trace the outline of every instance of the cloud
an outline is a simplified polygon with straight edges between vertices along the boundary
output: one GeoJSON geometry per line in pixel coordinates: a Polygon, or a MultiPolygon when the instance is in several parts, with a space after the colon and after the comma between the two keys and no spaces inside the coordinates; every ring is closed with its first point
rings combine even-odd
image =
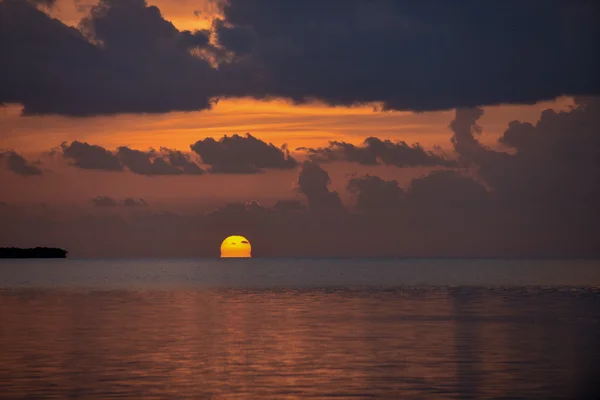
{"type": "Polygon", "coordinates": [[[183,174],[183,171],[167,163],[167,161],[162,158],[155,156],[155,152],[151,151],[147,152],[131,149],[127,147],[119,147],[117,150],[117,156],[131,172],[142,175],[178,175],[183,174]]]}
{"type": "Polygon", "coordinates": [[[99,196],[93,199],[92,200],[92,201],[95,207],[116,207],[118,204],[118,202],[112,198],[107,196],[99,196]]]}
{"type": "Polygon", "coordinates": [[[70,144],[62,143],[59,149],[63,158],[70,160],[70,165],[83,169],[124,172],[126,166],[133,173],[150,176],[165,175],[200,175],[205,172],[189,158],[190,156],[179,151],[161,148],[159,152],[135,150],[125,146],[119,147],[115,153],[97,145],[91,145],[85,142],[74,141],[70,144]]]}
{"type": "Polygon", "coordinates": [[[116,155],[102,147],[97,145],[91,145],[85,142],[73,141],[70,145],[65,142],[61,144],[60,149],[64,158],[71,161],[71,165],[84,169],[110,171],[123,171],[123,166],[116,155]]]}
{"type": "Polygon", "coordinates": [[[136,199],[131,198],[127,198],[128,199],[125,199],[123,205],[129,207],[133,207],[148,206],[148,203],[143,199],[136,200],[136,199]]]}
{"type": "Polygon", "coordinates": [[[506,234],[502,240],[515,241],[511,235],[523,238],[520,251],[525,254],[534,237],[541,243],[539,252],[553,253],[562,251],[581,252],[592,241],[599,236],[600,212],[597,206],[600,202],[600,184],[597,178],[600,174],[600,101],[596,98],[579,98],[575,107],[566,111],[545,110],[535,124],[512,121],[500,139],[500,143],[508,147],[509,153],[493,151],[479,144],[473,133],[477,131],[476,122],[482,112],[458,110],[453,124],[455,149],[461,157],[473,165],[477,174],[490,186],[493,206],[488,212],[503,216],[502,227],[497,230],[506,234]]]}
{"type": "Polygon", "coordinates": [[[3,62],[0,66],[0,102],[14,102],[23,104],[25,114],[95,115],[134,112],[166,112],[174,110],[198,110],[211,108],[210,98],[218,93],[214,92],[215,71],[207,61],[193,54],[197,50],[206,50],[208,45],[208,32],[181,32],[162,17],[157,7],[149,6],[142,0],[102,0],[81,23],[80,30],[67,26],[38,10],[34,4],[23,0],[5,0],[0,3],[0,36],[4,37],[0,44],[0,51],[3,55],[3,62]]]}
{"type": "Polygon", "coordinates": [[[489,196],[488,192],[484,186],[470,177],[465,176],[456,171],[435,171],[425,176],[412,180],[407,191],[408,200],[412,202],[413,207],[437,208],[449,214],[455,213],[459,209],[479,207],[485,205],[489,196]]]}
{"type": "MultiPolygon", "coordinates": [[[[26,114],[92,115],[122,113],[156,113],[210,109],[213,98],[250,96],[256,98],[282,97],[297,102],[320,100],[328,104],[345,105],[383,102],[383,109],[423,111],[506,103],[530,103],[563,95],[591,95],[600,93],[600,83],[595,77],[600,67],[600,56],[595,50],[600,34],[600,5],[595,2],[508,1],[500,12],[491,3],[483,2],[460,7],[442,0],[431,0],[418,5],[384,0],[371,1],[353,0],[328,4],[317,0],[290,0],[274,6],[270,0],[230,0],[225,3],[221,19],[214,22],[213,31],[179,31],[161,15],[160,10],[142,0],[101,0],[81,23],[79,29],[69,27],[38,10],[36,4],[50,1],[5,0],[0,3],[0,52],[3,56],[0,72],[0,103],[22,103],[26,114]],[[209,40],[214,33],[218,46],[209,40]]],[[[224,169],[240,168],[227,165],[224,169]]]]}
{"type": "Polygon", "coordinates": [[[310,211],[323,212],[334,212],[344,210],[338,193],[335,191],[329,191],[328,187],[330,183],[330,178],[328,173],[315,162],[311,161],[306,161],[302,163],[297,182],[298,188],[298,192],[306,196],[310,211]]]}
{"type": "Polygon", "coordinates": [[[306,209],[305,205],[301,201],[297,200],[279,200],[274,204],[273,209],[274,211],[286,213],[288,212],[292,212],[305,211],[306,209]]]}
{"type": "Polygon", "coordinates": [[[599,94],[600,82],[594,78],[594,71],[600,69],[600,56],[593,50],[600,36],[600,5],[593,2],[550,2],[539,0],[525,3],[514,0],[506,1],[500,13],[491,3],[481,2],[461,6],[441,0],[432,0],[416,5],[406,2],[384,0],[365,2],[361,0],[327,3],[317,0],[293,0],[274,6],[270,0],[230,0],[224,6],[225,24],[218,28],[219,37],[237,36],[242,28],[254,34],[246,36],[246,42],[223,40],[224,45],[241,56],[220,67],[220,73],[230,77],[228,89],[232,95],[244,94],[260,98],[275,96],[288,98],[301,102],[319,99],[329,104],[344,105],[382,101],[385,109],[423,111],[506,103],[530,103],[566,94],[599,94]]]}
{"type": "Polygon", "coordinates": [[[296,150],[306,150],[311,160],[322,162],[343,161],[357,163],[364,165],[376,165],[380,163],[384,165],[391,165],[399,167],[422,166],[442,166],[451,167],[456,166],[455,160],[449,160],[431,151],[426,151],[420,144],[408,145],[405,141],[394,142],[373,137],[368,137],[361,146],[356,146],[352,144],[341,141],[331,141],[328,147],[323,147],[315,149],[309,148],[299,148],[296,150]]]}
{"type": "Polygon", "coordinates": [[[460,156],[477,166],[479,173],[498,195],[504,196],[506,200],[523,207],[538,210],[559,205],[563,208],[580,201],[579,206],[590,205],[596,200],[600,200],[600,186],[596,178],[600,172],[600,138],[598,130],[600,125],[600,101],[596,98],[580,98],[577,105],[571,110],[557,112],[550,109],[543,111],[536,125],[513,120],[498,141],[516,152],[515,154],[493,151],[479,144],[472,133],[478,131],[476,121],[483,113],[479,110],[458,110],[455,119],[451,125],[455,133],[454,137],[455,149],[460,156]]]}
{"type": "Polygon", "coordinates": [[[5,151],[0,153],[0,161],[4,162],[6,159],[6,168],[11,171],[17,174],[24,176],[33,176],[42,174],[42,170],[25,159],[24,157],[13,151],[5,151]]]}
{"type": "Polygon", "coordinates": [[[26,0],[34,4],[49,7],[53,7],[56,2],[56,0],[26,0]]]}
{"type": "Polygon", "coordinates": [[[237,55],[241,56],[252,53],[253,45],[257,38],[256,32],[250,26],[238,27],[227,25],[224,20],[216,19],[213,24],[213,28],[220,44],[237,55]]]}
{"type": "MultiPolygon", "coordinates": [[[[116,200],[108,196],[99,196],[91,200],[95,207],[117,207],[120,203],[116,200]]],[[[143,199],[126,198],[122,203],[123,206],[128,207],[145,207],[149,204],[143,199]]]]}
{"type": "Polygon", "coordinates": [[[456,151],[464,162],[471,163],[482,166],[502,165],[510,159],[510,155],[502,152],[496,152],[480,144],[474,136],[481,134],[482,129],[477,123],[483,114],[484,110],[476,107],[471,109],[456,109],[455,118],[450,124],[450,128],[454,134],[451,140],[456,151]]]}
{"type": "Polygon", "coordinates": [[[161,147],[160,151],[170,164],[175,167],[180,169],[184,174],[193,175],[200,175],[204,173],[204,170],[199,167],[195,162],[191,161],[190,156],[180,151],[175,150],[171,150],[165,147],[161,147]]]}
{"type": "Polygon", "coordinates": [[[347,190],[356,197],[356,206],[359,211],[366,212],[388,213],[394,209],[398,209],[403,206],[404,194],[404,190],[400,188],[396,180],[386,181],[376,176],[368,175],[352,178],[348,181],[347,190]]]}
{"type": "Polygon", "coordinates": [[[198,141],[189,147],[201,157],[204,164],[210,165],[209,173],[259,173],[268,168],[279,169],[291,169],[297,167],[297,161],[289,155],[289,152],[286,147],[279,148],[270,143],[268,144],[248,133],[244,136],[237,135],[229,136],[225,136],[217,141],[212,138],[207,138],[198,141]]]}

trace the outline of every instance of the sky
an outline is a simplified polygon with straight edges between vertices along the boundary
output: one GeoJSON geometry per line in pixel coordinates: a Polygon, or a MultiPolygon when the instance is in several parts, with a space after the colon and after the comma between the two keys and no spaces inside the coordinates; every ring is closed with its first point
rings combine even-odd
{"type": "Polygon", "coordinates": [[[268,0],[0,0],[0,246],[56,246],[66,248],[73,257],[217,257],[221,241],[228,235],[239,234],[251,240],[254,256],[597,257],[600,251],[600,138],[600,57],[595,49],[600,37],[600,6],[595,1],[577,0],[481,2],[428,0],[419,3],[389,0],[330,2],[303,0],[276,2],[268,0]]]}

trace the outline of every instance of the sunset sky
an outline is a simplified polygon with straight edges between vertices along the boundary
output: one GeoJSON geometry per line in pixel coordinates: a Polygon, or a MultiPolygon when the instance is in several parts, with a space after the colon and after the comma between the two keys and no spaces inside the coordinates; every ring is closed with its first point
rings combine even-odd
{"type": "Polygon", "coordinates": [[[257,256],[598,256],[600,247],[600,97],[600,57],[595,49],[600,37],[600,5],[584,0],[480,2],[410,1],[215,0],[0,0],[0,246],[60,246],[75,256],[218,256],[220,240],[233,233],[248,237],[257,256]]]}

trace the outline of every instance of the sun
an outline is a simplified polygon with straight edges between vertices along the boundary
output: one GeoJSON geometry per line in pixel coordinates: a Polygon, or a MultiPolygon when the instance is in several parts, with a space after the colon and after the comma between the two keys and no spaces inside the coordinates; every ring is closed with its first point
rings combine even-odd
{"type": "Polygon", "coordinates": [[[242,236],[233,235],[226,238],[222,243],[220,248],[221,252],[221,258],[251,258],[251,246],[249,240],[242,236]]]}

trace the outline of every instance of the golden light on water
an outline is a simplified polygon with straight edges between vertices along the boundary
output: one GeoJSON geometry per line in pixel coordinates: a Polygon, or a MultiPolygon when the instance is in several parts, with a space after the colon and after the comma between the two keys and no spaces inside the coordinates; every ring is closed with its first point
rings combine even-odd
{"type": "Polygon", "coordinates": [[[235,235],[227,237],[222,243],[220,249],[221,251],[221,258],[251,258],[251,246],[250,242],[246,238],[242,236],[235,235]]]}

